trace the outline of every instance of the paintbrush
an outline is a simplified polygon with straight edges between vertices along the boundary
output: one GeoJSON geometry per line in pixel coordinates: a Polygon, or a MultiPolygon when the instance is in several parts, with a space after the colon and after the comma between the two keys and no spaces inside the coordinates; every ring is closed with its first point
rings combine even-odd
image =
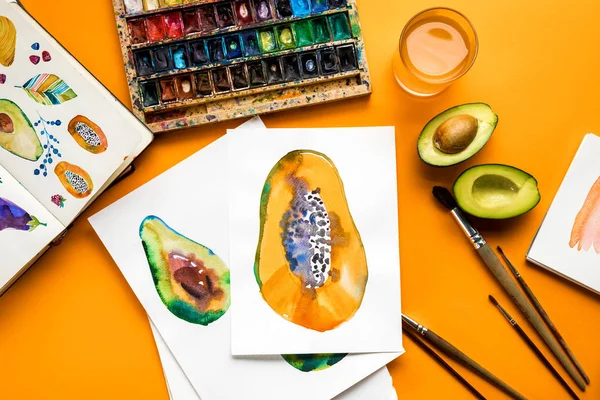
{"type": "Polygon", "coordinates": [[[489,295],[489,299],[499,310],[509,322],[519,335],[525,342],[531,350],[535,353],[538,358],[567,391],[574,400],[579,400],[578,396],[574,392],[558,372],[546,358],[544,355],[513,318],[497,301],[492,295],[489,295]]]}
{"type": "Polygon", "coordinates": [[[487,400],[484,396],[442,358],[420,338],[418,334],[407,323],[403,321],[403,332],[416,344],[429,355],[449,373],[454,377],[476,398],[480,400],[487,400]]]}
{"type": "Polygon", "coordinates": [[[511,271],[521,286],[526,295],[534,306],[558,341],[586,383],[589,384],[590,380],[573,353],[567,345],[561,334],[558,331],[556,327],[536,297],[519,272],[506,256],[502,249],[498,245],[497,249],[505,261],[511,271]]]}
{"type": "Polygon", "coordinates": [[[408,317],[402,314],[402,318],[404,323],[424,337],[429,343],[448,356],[460,363],[480,376],[513,398],[513,399],[522,400],[526,398],[504,382],[488,371],[457,348],[427,328],[408,317]]]}
{"type": "Polygon", "coordinates": [[[575,382],[582,391],[585,391],[586,387],[584,382],[570,362],[567,356],[562,352],[561,348],[533,307],[527,300],[517,285],[511,278],[499,259],[478,231],[472,225],[459,208],[455,200],[449,191],[445,188],[437,186],[433,188],[433,194],[436,199],[449,210],[491,272],[517,305],[575,382]]]}

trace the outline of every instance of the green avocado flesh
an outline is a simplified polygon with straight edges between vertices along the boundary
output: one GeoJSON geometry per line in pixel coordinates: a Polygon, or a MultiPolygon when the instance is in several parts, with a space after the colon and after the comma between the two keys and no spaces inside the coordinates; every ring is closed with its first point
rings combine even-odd
{"type": "Polygon", "coordinates": [[[435,166],[448,166],[456,164],[466,160],[474,155],[482,149],[491,136],[498,122],[498,116],[493,113],[489,105],[482,103],[473,103],[457,106],[446,110],[429,121],[422,131],[418,139],[418,152],[419,156],[425,163],[435,166]],[[475,137],[471,143],[465,149],[458,153],[454,154],[448,154],[441,151],[434,145],[434,136],[439,126],[450,118],[465,114],[470,115],[478,120],[478,129],[475,137]]]}
{"type": "Polygon", "coordinates": [[[43,149],[40,141],[28,118],[17,104],[7,99],[0,99],[0,146],[10,152],[19,157],[32,161],[37,161],[43,153],[43,149]]]}
{"type": "Polygon", "coordinates": [[[495,164],[488,164],[473,167],[468,169],[459,176],[455,182],[453,188],[454,195],[460,208],[472,215],[482,218],[493,219],[504,219],[514,217],[527,212],[536,206],[541,199],[536,179],[529,174],[517,168],[505,165],[495,164]]]}
{"type": "Polygon", "coordinates": [[[166,223],[156,216],[148,216],[141,224],[139,233],[158,295],[169,311],[179,318],[191,323],[207,326],[225,314],[230,304],[230,271],[220,258],[208,248],[186,237],[169,227],[166,223]]]}

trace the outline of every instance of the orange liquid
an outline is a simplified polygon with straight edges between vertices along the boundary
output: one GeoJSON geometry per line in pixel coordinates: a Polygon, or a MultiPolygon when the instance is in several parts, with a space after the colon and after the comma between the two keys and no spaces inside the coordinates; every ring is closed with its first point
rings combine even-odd
{"type": "Polygon", "coordinates": [[[405,29],[400,42],[400,47],[394,59],[394,72],[399,83],[408,91],[416,95],[427,96],[439,93],[467,71],[474,60],[477,50],[477,42],[474,31],[466,19],[458,14],[453,19],[451,15],[439,15],[439,13],[450,12],[450,10],[430,10],[414,18],[405,29]],[[427,16],[426,13],[437,11],[438,15],[427,16]]]}

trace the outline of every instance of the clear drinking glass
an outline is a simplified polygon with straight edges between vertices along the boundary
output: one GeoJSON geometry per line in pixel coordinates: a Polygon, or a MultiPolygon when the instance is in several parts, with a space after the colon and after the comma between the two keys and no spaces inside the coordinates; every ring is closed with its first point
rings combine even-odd
{"type": "Polygon", "coordinates": [[[447,8],[432,8],[423,11],[413,17],[404,28],[399,41],[399,47],[394,55],[393,68],[396,80],[406,91],[414,95],[422,97],[432,96],[441,92],[466,73],[472,66],[476,58],[478,50],[478,41],[475,29],[469,20],[460,12],[447,8]]]}

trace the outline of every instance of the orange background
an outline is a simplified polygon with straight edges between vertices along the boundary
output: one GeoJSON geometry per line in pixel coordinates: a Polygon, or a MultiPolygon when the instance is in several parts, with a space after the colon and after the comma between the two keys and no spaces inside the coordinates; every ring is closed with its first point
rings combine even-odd
{"type": "MultiPolygon", "coordinates": [[[[480,38],[480,54],[471,72],[434,100],[418,101],[407,96],[394,82],[390,63],[403,24],[419,10],[439,4],[426,0],[357,0],[375,92],[371,97],[265,116],[267,127],[317,127],[391,125],[396,126],[403,311],[433,329],[531,399],[565,399],[569,397],[486,298],[491,292],[512,313],[557,367],[561,368],[485,268],[451,218],[434,201],[430,193],[433,184],[450,185],[461,171],[472,164],[493,162],[513,164],[538,178],[543,201],[529,214],[510,221],[478,224],[491,245],[501,244],[531,285],[593,381],[582,399],[600,399],[600,298],[524,262],[525,253],[552,199],[585,132],[600,132],[600,30],[598,1],[496,0],[492,1],[448,0],[442,4],[462,11],[473,21],[480,38]],[[429,168],[420,162],[416,153],[416,137],[426,122],[439,112],[454,105],[477,101],[488,102],[501,119],[489,144],[467,163],[445,169],[429,168]]],[[[87,218],[198,150],[241,123],[236,121],[160,136],[137,163],[138,172],[103,195],[74,226],[62,245],[49,252],[0,299],[0,380],[3,399],[168,399],[167,391],[146,314],[90,226],[87,218]]],[[[110,0],[22,0],[26,8],[118,97],[129,105],[129,97],[110,0]]],[[[469,393],[406,337],[406,353],[389,366],[400,398],[434,399],[469,398],[469,393]]],[[[465,376],[491,400],[505,395],[460,367],[465,376]]]]}

